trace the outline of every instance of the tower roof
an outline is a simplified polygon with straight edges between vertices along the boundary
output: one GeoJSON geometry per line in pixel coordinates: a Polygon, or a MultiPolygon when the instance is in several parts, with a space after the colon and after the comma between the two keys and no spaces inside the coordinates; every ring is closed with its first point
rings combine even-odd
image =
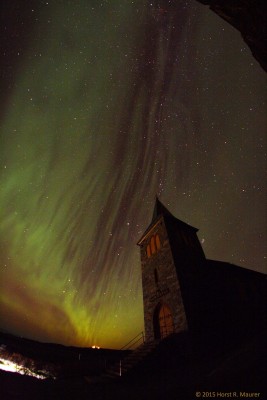
{"type": "Polygon", "coordinates": [[[169,223],[181,225],[179,226],[183,229],[188,229],[196,232],[199,230],[198,229],[180,220],[173,216],[173,214],[162,204],[158,198],[157,196],[156,199],[152,218],[151,222],[146,230],[142,236],[139,240],[137,244],[139,245],[144,239],[152,228],[157,224],[161,217],[165,218],[164,219],[169,221],[169,223]]]}
{"type": "Polygon", "coordinates": [[[173,216],[167,208],[162,204],[158,198],[157,196],[156,199],[153,214],[151,223],[152,223],[161,215],[166,216],[168,216],[166,215],[174,217],[173,216]]]}

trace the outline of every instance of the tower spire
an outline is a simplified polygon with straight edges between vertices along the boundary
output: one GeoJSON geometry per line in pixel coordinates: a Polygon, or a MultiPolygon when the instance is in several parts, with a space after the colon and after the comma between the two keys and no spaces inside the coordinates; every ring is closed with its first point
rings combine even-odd
{"type": "Polygon", "coordinates": [[[172,216],[172,215],[168,209],[161,203],[157,195],[156,197],[155,204],[153,213],[152,220],[151,222],[155,221],[160,215],[166,216],[167,215],[172,216]]]}

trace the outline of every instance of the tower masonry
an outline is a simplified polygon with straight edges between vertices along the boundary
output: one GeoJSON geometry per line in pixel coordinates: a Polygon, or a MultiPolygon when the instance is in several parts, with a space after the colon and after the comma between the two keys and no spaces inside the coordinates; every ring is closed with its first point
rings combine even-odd
{"type": "Polygon", "coordinates": [[[173,333],[179,333],[188,329],[188,320],[185,309],[183,295],[181,287],[181,281],[185,270],[185,274],[199,264],[199,261],[205,259],[201,246],[196,235],[197,229],[190,226],[174,217],[163,205],[157,198],[156,200],[152,222],[138,242],[141,253],[142,282],[143,290],[144,318],[146,341],[157,339],[161,339],[173,333]],[[187,268],[190,263],[190,269],[187,268]]]}
{"type": "Polygon", "coordinates": [[[178,334],[173,339],[178,341],[180,332],[187,332],[180,337],[190,339],[196,344],[192,346],[198,348],[200,344],[205,348],[217,350],[220,342],[222,354],[228,345],[233,346],[239,345],[241,340],[249,339],[266,331],[266,275],[258,272],[221,261],[206,259],[201,245],[197,236],[198,229],[174,217],[160,201],[156,199],[152,221],[138,242],[141,254],[141,260],[143,295],[145,335],[146,342],[164,339],[172,334],[178,334]]]}

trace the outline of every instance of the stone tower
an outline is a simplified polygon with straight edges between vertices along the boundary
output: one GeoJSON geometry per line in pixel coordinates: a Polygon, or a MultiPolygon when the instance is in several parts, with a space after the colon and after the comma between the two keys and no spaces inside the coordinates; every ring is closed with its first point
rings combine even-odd
{"type": "Polygon", "coordinates": [[[142,276],[145,334],[146,341],[157,339],[161,339],[173,333],[178,333],[190,329],[190,311],[191,307],[190,300],[194,285],[191,278],[193,276],[198,275],[199,267],[201,263],[205,262],[205,256],[197,236],[197,229],[175,218],[164,206],[157,198],[156,201],[152,221],[138,242],[141,253],[142,276]]]}

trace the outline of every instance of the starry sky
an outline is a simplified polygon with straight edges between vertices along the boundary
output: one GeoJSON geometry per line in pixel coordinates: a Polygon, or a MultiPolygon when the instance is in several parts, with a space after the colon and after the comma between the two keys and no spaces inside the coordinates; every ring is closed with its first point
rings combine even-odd
{"type": "Polygon", "coordinates": [[[0,329],[38,340],[80,346],[98,345],[102,347],[119,348],[143,329],[141,270],[139,250],[136,244],[151,220],[156,195],[176,217],[199,228],[199,237],[208,258],[225,261],[263,272],[266,264],[266,115],[266,76],[235,29],[196,1],[90,0],[49,0],[1,1],[0,180],[0,329]]]}

